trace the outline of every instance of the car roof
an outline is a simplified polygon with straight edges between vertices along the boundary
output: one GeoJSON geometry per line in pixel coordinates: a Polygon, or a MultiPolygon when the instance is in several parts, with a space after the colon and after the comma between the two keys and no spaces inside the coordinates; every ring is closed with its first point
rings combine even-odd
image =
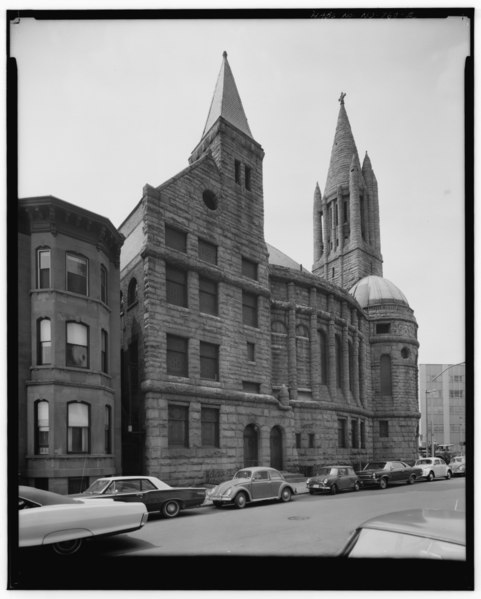
{"type": "Polygon", "coordinates": [[[134,476],[136,475],[130,475],[126,476],[102,476],[95,480],[108,480],[112,481],[119,480],[131,480],[146,479],[150,480],[154,479],[155,480],[160,480],[156,477],[143,475],[134,476]]]}
{"type": "Polygon", "coordinates": [[[361,524],[359,528],[366,528],[410,534],[446,541],[458,544],[465,545],[466,541],[466,532],[465,527],[466,523],[465,512],[452,510],[424,508],[425,509],[413,509],[387,513],[370,519],[361,524]]]}
{"type": "Polygon", "coordinates": [[[241,468],[237,471],[247,470],[252,471],[260,471],[258,470],[266,471],[264,470],[279,472],[279,471],[271,467],[254,466],[252,467],[247,467],[241,468]]]}

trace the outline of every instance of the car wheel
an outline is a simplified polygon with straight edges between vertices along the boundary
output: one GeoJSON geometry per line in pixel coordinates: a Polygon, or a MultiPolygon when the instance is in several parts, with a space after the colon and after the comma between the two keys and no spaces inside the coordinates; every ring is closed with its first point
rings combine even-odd
{"type": "Polygon", "coordinates": [[[84,542],[83,539],[75,539],[67,541],[52,544],[51,548],[54,553],[58,555],[66,556],[73,555],[79,552],[83,546],[84,542]]]}
{"type": "Polygon", "coordinates": [[[168,501],[162,505],[162,515],[166,518],[173,518],[177,516],[179,514],[180,510],[180,506],[178,502],[174,500],[169,500],[171,501],[168,501]]]}
{"type": "Polygon", "coordinates": [[[354,485],[354,491],[356,491],[356,492],[360,490],[360,486],[359,482],[356,482],[354,485]]]}
{"type": "Polygon", "coordinates": [[[410,475],[410,476],[407,481],[407,484],[411,485],[414,484],[415,480],[416,480],[415,475],[410,475]]]}
{"type": "Polygon", "coordinates": [[[333,495],[337,494],[337,487],[334,483],[331,487],[330,492],[331,495],[333,495]]]}
{"type": "Polygon", "coordinates": [[[282,490],[281,495],[281,497],[280,498],[282,502],[289,502],[291,499],[292,494],[291,490],[287,487],[286,487],[282,490]]]}
{"type": "Polygon", "coordinates": [[[448,470],[446,474],[446,479],[450,480],[448,479],[450,479],[452,475],[451,470],[448,470]]]}
{"type": "Polygon", "coordinates": [[[236,496],[234,500],[235,506],[240,509],[244,508],[247,502],[247,498],[245,492],[241,492],[236,495],[236,496]]]}
{"type": "Polygon", "coordinates": [[[427,477],[427,481],[431,482],[434,478],[434,473],[431,471],[427,477]]]}
{"type": "Polygon", "coordinates": [[[387,479],[385,478],[381,478],[379,484],[380,489],[386,489],[388,485],[387,479]]]}

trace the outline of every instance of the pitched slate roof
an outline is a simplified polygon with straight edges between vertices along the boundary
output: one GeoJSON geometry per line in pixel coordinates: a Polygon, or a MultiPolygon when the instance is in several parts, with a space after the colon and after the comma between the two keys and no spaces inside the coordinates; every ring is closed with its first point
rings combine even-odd
{"type": "Polygon", "coordinates": [[[208,116],[204,129],[202,137],[207,133],[220,116],[227,121],[253,139],[247,120],[231,69],[227,59],[227,52],[224,51],[222,65],[218,77],[208,116]]]}

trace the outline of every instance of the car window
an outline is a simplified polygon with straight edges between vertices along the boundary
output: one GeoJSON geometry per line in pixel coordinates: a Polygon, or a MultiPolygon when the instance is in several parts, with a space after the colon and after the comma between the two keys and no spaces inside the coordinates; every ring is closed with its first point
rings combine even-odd
{"type": "Polygon", "coordinates": [[[368,463],[365,467],[364,470],[369,470],[376,469],[374,470],[381,469],[385,469],[387,465],[387,463],[385,462],[370,462],[372,463],[368,463]]]}
{"type": "Polygon", "coordinates": [[[270,476],[271,480],[282,480],[282,475],[277,471],[270,471],[270,476]]]}
{"type": "Polygon", "coordinates": [[[416,461],[415,465],[428,465],[432,462],[428,459],[421,459],[416,461]]]}
{"type": "Polygon", "coordinates": [[[347,471],[347,475],[351,476],[355,475],[355,473],[353,469],[354,468],[348,468],[347,471]]]}
{"type": "Polygon", "coordinates": [[[247,470],[240,470],[235,474],[234,478],[241,478],[250,479],[252,474],[251,471],[247,470]]]}
{"type": "Polygon", "coordinates": [[[156,488],[155,486],[150,480],[146,479],[142,479],[141,481],[141,485],[142,491],[151,490],[155,490],[156,488]]]}
{"type": "Polygon", "coordinates": [[[140,491],[140,480],[136,479],[131,480],[127,480],[121,481],[123,480],[114,481],[113,485],[113,493],[124,493],[140,491]]]}
{"type": "Polygon", "coordinates": [[[255,480],[268,480],[268,472],[266,471],[258,471],[254,473],[253,478],[255,480]]]}
{"type": "Polygon", "coordinates": [[[343,469],[339,469],[339,475],[342,476],[346,476],[347,472],[346,469],[342,468],[343,469]]]}

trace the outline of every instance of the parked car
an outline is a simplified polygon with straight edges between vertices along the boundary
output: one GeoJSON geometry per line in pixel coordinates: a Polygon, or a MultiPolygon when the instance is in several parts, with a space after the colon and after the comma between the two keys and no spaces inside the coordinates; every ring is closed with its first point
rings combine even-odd
{"type": "Polygon", "coordinates": [[[456,456],[452,458],[452,459],[449,465],[451,469],[453,476],[457,475],[461,476],[465,476],[466,470],[466,463],[465,456],[456,456]]]}
{"type": "Polygon", "coordinates": [[[284,476],[280,472],[273,468],[267,467],[250,467],[241,469],[234,475],[233,479],[222,483],[215,487],[211,492],[209,496],[215,507],[221,507],[225,505],[233,504],[238,508],[244,508],[247,503],[257,502],[267,500],[278,500],[284,502],[290,501],[293,495],[297,492],[295,487],[285,480],[284,476]]]}
{"type": "Polygon", "coordinates": [[[87,500],[94,498],[110,498],[120,502],[142,502],[146,507],[149,513],[160,512],[163,517],[168,518],[176,517],[182,509],[198,507],[204,503],[206,494],[206,488],[196,487],[172,487],[155,477],[151,476],[115,476],[96,479],[82,494],[73,495],[70,497],[80,497],[87,500]]]}
{"type": "Polygon", "coordinates": [[[386,514],[367,520],[356,529],[341,552],[340,557],[359,558],[417,558],[455,560],[466,560],[466,529],[465,512],[439,509],[410,509],[386,514]]]}
{"type": "Polygon", "coordinates": [[[51,492],[26,486],[20,486],[18,493],[19,527],[19,548],[49,545],[57,555],[71,555],[77,553],[83,546],[85,540],[95,537],[124,533],[139,529],[147,522],[148,514],[144,504],[139,502],[125,504],[112,502],[88,502],[51,492]]]}
{"type": "Polygon", "coordinates": [[[452,472],[451,467],[447,465],[443,459],[439,457],[420,458],[415,462],[415,466],[420,468],[422,471],[421,478],[431,481],[435,478],[441,478],[443,477],[447,479],[451,478],[452,472]]]}
{"type": "Polygon", "coordinates": [[[356,472],[363,487],[368,487],[373,486],[384,490],[389,484],[396,483],[403,483],[412,484],[421,476],[422,470],[417,467],[412,467],[404,462],[398,461],[374,461],[367,464],[363,470],[356,472]]]}
{"type": "Polygon", "coordinates": [[[310,494],[325,493],[335,494],[339,491],[343,491],[350,490],[359,491],[361,484],[357,475],[352,466],[340,465],[324,466],[318,470],[316,475],[307,479],[306,484],[310,494]]]}

